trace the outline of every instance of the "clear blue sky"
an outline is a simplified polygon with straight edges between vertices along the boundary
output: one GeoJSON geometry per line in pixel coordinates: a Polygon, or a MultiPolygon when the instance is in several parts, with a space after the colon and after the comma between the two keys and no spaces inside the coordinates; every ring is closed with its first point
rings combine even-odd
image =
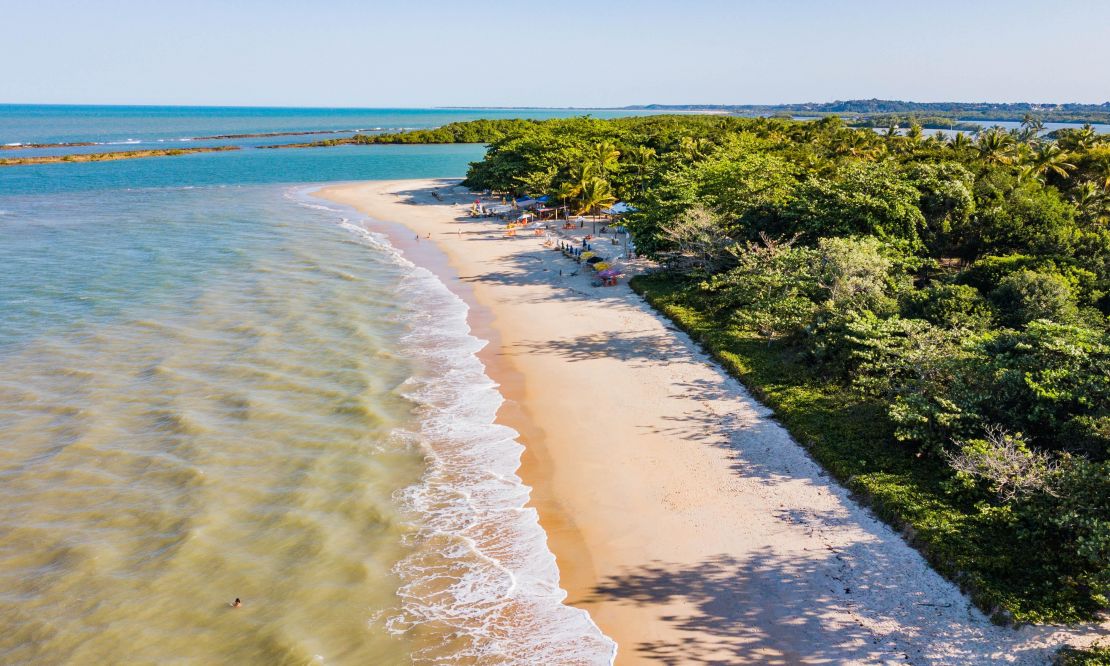
{"type": "Polygon", "coordinates": [[[282,105],[367,107],[467,105],[614,106],[642,103],[776,103],[876,97],[931,101],[1108,101],[1110,93],[1110,0],[934,0],[926,2],[827,0],[595,0],[501,1],[434,0],[384,3],[371,0],[0,0],[0,102],[282,105]]]}

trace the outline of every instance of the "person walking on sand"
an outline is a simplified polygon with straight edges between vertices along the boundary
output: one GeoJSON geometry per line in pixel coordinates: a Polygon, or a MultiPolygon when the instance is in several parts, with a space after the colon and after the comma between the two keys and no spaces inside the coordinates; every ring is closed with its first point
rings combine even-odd
{"type": "Polygon", "coordinates": [[[242,607],[242,603],[240,598],[235,598],[235,600],[229,605],[233,608],[238,608],[242,607]]]}

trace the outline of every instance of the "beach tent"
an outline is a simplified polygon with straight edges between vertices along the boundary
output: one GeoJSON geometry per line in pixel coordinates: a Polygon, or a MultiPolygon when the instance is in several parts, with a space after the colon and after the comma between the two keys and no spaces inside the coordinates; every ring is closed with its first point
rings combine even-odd
{"type": "Polygon", "coordinates": [[[535,204],[536,204],[536,200],[532,199],[520,199],[515,202],[518,207],[522,208],[526,208],[535,204]]]}
{"type": "Polygon", "coordinates": [[[602,212],[609,215],[618,215],[630,212],[634,212],[636,209],[630,205],[624,202],[617,202],[607,209],[604,209],[602,212]]]}

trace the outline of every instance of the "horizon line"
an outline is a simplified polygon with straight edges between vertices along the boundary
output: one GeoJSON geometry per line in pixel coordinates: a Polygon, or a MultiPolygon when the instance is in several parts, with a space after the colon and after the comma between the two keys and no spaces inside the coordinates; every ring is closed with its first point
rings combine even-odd
{"type": "Polygon", "coordinates": [[[857,102],[886,102],[920,104],[937,104],[968,105],[973,104],[1051,106],[1075,105],[1092,106],[1110,106],[1110,100],[1102,102],[1081,102],[1075,101],[1053,102],[1007,101],[957,101],[953,100],[937,101],[920,101],[908,99],[851,98],[826,101],[759,103],[668,103],[658,102],[627,104],[621,106],[535,105],[442,105],[420,106],[398,105],[376,106],[257,104],[120,103],[50,102],[12,102],[0,101],[1,106],[137,107],[214,108],[238,108],[350,110],[588,110],[648,110],[652,107],[702,109],[772,107],[797,107],[857,102]]]}

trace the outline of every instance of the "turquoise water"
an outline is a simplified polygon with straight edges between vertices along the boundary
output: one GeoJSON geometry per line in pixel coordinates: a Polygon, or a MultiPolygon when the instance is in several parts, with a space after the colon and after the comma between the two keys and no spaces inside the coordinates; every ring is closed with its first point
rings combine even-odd
{"type": "MultiPolygon", "coordinates": [[[[356,179],[461,176],[481,146],[384,146],[233,153],[0,169],[0,527],[0,663],[487,664],[609,664],[614,648],[584,612],[564,606],[555,563],[516,472],[521,450],[512,431],[492,422],[502,399],[474,354],[484,343],[469,334],[465,305],[428,272],[407,262],[361,216],[314,200],[306,183],[356,179]]],[[[143,137],[191,123],[189,132],[237,116],[235,130],[271,131],[282,112],[178,112],[148,120],[143,137]]],[[[64,114],[44,121],[35,140],[63,137],[64,114]]],[[[304,124],[348,123],[347,112],[319,113],[304,124]]],[[[81,115],[71,131],[83,135],[96,123],[81,115]]],[[[121,118],[110,117],[102,135],[119,136],[121,118]]],[[[7,126],[37,127],[33,116],[6,120],[7,126]]]]}
{"type": "Polygon", "coordinates": [[[648,114],[642,111],[527,109],[456,110],[452,109],[366,109],[134,106],[4,105],[0,103],[0,145],[11,143],[103,142],[107,143],[175,141],[204,136],[253,133],[324,130],[395,130],[437,127],[451,122],[496,118],[529,118],[540,119],[586,115],[602,118],[648,114]]]}
{"type": "Polygon", "coordinates": [[[608,110],[509,110],[383,109],[377,110],[351,109],[142,107],[18,105],[0,105],[0,147],[12,147],[22,144],[93,143],[87,146],[67,146],[0,150],[2,157],[56,155],[120,151],[227,146],[253,147],[317,141],[351,136],[356,132],[371,134],[437,127],[447,123],[485,118],[530,118],[541,119],[590,114],[596,117],[614,117],[622,115],[642,115],[648,112],[620,112],[608,110]],[[219,138],[212,137],[261,133],[295,133],[278,136],[219,138]]]}
{"type": "Polygon", "coordinates": [[[102,162],[64,163],[11,167],[0,167],[0,203],[7,194],[59,194],[78,191],[165,188],[197,186],[227,186],[268,183],[297,183],[415,178],[461,177],[470,162],[481,159],[485,148],[476,145],[416,146],[351,146],[324,148],[271,150],[246,150],[102,162]]]}
{"type": "Polygon", "coordinates": [[[435,127],[451,122],[484,118],[547,118],[591,114],[601,118],[630,114],[612,111],[509,110],[467,111],[416,109],[333,109],[142,107],[0,105],[0,145],[20,143],[96,142],[96,146],[0,151],[0,157],[231,145],[245,146],[244,150],[113,162],[54,164],[0,168],[0,195],[98,190],[271,183],[295,183],[404,178],[455,177],[464,176],[468,164],[481,158],[485,148],[475,145],[425,146],[342,146],[310,149],[262,150],[252,146],[311,141],[350,135],[350,133],[197,141],[195,137],[268,132],[344,130],[394,131],[435,127]]]}

